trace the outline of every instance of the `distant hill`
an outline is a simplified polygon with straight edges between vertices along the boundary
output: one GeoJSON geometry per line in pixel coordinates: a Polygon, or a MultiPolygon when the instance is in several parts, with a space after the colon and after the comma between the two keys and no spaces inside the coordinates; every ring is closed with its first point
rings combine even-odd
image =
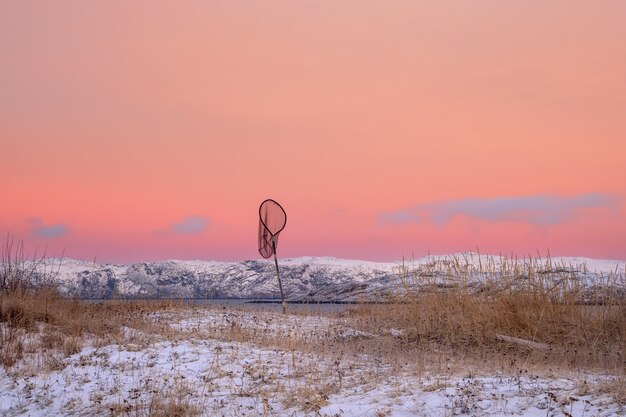
{"type": "MultiPolygon", "coordinates": [[[[281,260],[280,265],[285,294],[290,300],[341,301],[376,300],[383,294],[402,292],[408,287],[444,287],[458,283],[479,287],[489,281],[514,274],[522,279],[530,274],[552,279],[572,278],[589,288],[609,284],[624,292],[626,269],[626,261],[599,260],[586,258],[519,259],[514,261],[505,257],[463,253],[454,255],[430,256],[405,262],[381,263],[325,257],[307,257],[281,260]]],[[[90,299],[133,298],[230,298],[279,299],[279,292],[273,261],[251,260],[235,262],[201,261],[175,261],[142,262],[129,265],[103,264],[67,259],[47,259],[40,267],[41,274],[47,274],[64,295],[90,299]]]]}

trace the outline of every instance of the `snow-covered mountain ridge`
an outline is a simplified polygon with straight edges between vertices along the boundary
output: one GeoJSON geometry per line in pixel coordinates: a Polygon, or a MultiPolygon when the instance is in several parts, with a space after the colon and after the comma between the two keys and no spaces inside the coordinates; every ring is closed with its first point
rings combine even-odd
{"type": "MultiPolygon", "coordinates": [[[[565,274],[583,282],[586,287],[609,282],[623,290],[626,273],[626,261],[601,260],[569,257],[518,259],[469,253],[451,255],[431,256],[411,260],[384,263],[323,257],[305,257],[279,260],[285,294],[292,300],[339,301],[375,299],[375,294],[394,292],[409,285],[418,285],[426,281],[430,284],[438,280],[459,279],[478,282],[482,280],[512,273],[523,274],[529,269],[539,274],[565,274]]],[[[47,276],[65,295],[86,298],[106,299],[111,298],[280,298],[273,260],[248,260],[236,262],[204,261],[175,261],[142,262],[129,265],[104,264],[68,259],[47,259],[40,264],[41,274],[47,276]]]]}

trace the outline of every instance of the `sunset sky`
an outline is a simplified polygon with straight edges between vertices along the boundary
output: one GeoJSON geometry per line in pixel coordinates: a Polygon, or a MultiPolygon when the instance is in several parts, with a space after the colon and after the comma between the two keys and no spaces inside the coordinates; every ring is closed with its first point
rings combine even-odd
{"type": "Polygon", "coordinates": [[[279,201],[288,213],[287,225],[280,238],[278,257],[323,256],[378,260],[480,249],[484,253],[530,255],[544,254],[626,259],[626,2],[524,1],[517,2],[313,1],[14,1],[0,2],[0,177],[2,181],[0,233],[23,239],[28,250],[47,248],[47,254],[107,262],[177,259],[241,260],[259,258],[256,245],[259,204],[267,197],[279,201]]]}

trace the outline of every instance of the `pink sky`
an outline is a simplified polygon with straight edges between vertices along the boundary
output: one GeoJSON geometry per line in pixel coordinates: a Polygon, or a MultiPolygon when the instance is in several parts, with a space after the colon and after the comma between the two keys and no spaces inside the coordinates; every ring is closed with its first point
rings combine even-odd
{"type": "Polygon", "coordinates": [[[256,259],[257,205],[270,196],[283,204],[289,217],[280,241],[279,256],[323,255],[378,260],[480,249],[484,253],[576,255],[626,259],[626,2],[541,2],[316,2],[312,1],[62,2],[10,1],[0,3],[0,172],[4,201],[0,206],[0,232],[22,238],[28,247],[77,258],[127,262],[160,259],[256,259]]]}

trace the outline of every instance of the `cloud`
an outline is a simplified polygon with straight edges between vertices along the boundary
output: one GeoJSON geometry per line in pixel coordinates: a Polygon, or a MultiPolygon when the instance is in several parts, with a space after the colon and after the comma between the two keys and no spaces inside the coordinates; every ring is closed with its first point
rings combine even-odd
{"type": "Polygon", "coordinates": [[[499,197],[488,199],[470,198],[418,205],[412,208],[379,214],[379,221],[384,224],[413,223],[431,222],[437,225],[444,225],[456,216],[463,215],[476,220],[496,222],[500,221],[513,222],[524,222],[537,225],[552,225],[574,220],[579,216],[582,209],[595,208],[614,210],[618,208],[620,200],[617,196],[599,193],[589,193],[567,197],[552,195],[540,195],[516,197],[499,197]]]}
{"type": "Polygon", "coordinates": [[[69,227],[63,224],[46,225],[38,218],[32,218],[27,220],[32,226],[32,233],[34,236],[46,238],[56,238],[61,237],[69,233],[69,227]]]}
{"type": "Polygon", "coordinates": [[[210,222],[208,218],[196,215],[192,215],[184,218],[179,222],[175,223],[170,226],[170,230],[175,233],[186,234],[196,234],[200,233],[206,229],[210,222]]]}

